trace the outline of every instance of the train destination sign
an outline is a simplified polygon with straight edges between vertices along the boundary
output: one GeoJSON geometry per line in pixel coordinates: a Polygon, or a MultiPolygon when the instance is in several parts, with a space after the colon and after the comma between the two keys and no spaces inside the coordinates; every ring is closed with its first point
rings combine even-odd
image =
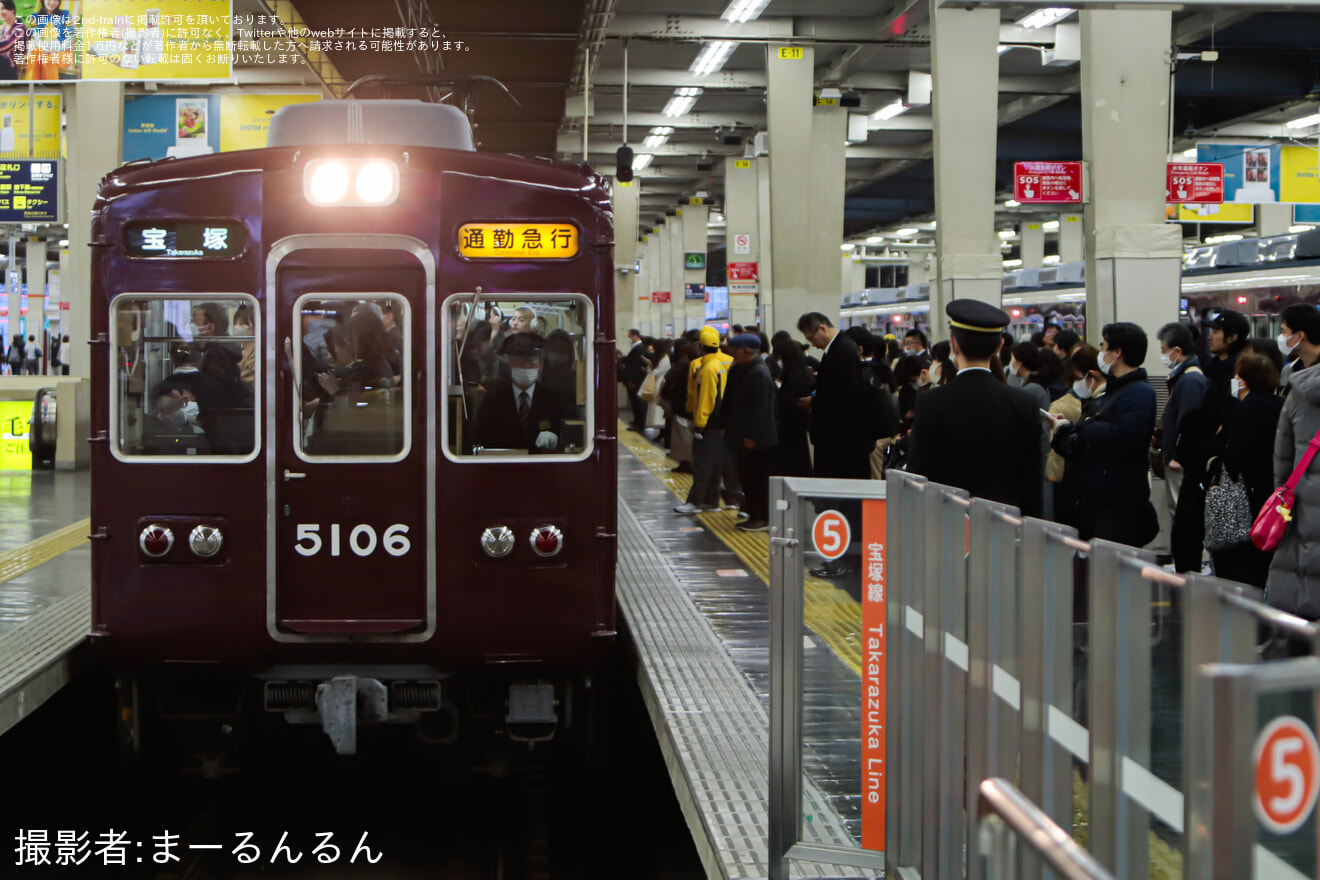
{"type": "Polygon", "coordinates": [[[232,258],[240,255],[246,246],[246,230],[242,222],[232,221],[140,221],[125,225],[125,249],[129,256],[143,258],[232,258]]]}
{"type": "Polygon", "coordinates": [[[7,223],[62,222],[59,193],[59,162],[50,160],[38,161],[0,161],[0,222],[7,223]]]}
{"type": "Polygon", "coordinates": [[[1064,162],[1017,162],[1014,167],[1014,199],[1020,203],[1045,204],[1075,203],[1083,201],[1083,163],[1078,161],[1064,162]]]}
{"type": "Polygon", "coordinates": [[[1225,193],[1225,167],[1223,163],[1168,163],[1167,168],[1166,203],[1219,204],[1224,203],[1225,193]]]}
{"type": "Polygon", "coordinates": [[[534,223],[468,223],[459,228],[459,252],[461,256],[473,259],[529,260],[572,258],[579,253],[578,229],[570,223],[558,224],[534,223]]]}

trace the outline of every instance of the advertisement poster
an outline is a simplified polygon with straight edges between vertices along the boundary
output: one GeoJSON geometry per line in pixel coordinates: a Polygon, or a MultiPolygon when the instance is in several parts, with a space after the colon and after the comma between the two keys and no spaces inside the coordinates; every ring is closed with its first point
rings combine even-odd
{"type": "Polygon", "coordinates": [[[1166,219],[1187,223],[1252,223],[1254,219],[1254,207],[1250,204],[1226,203],[1220,204],[1191,204],[1169,205],[1166,214],[1166,219]]]}
{"type": "Polygon", "coordinates": [[[0,159],[61,158],[61,96],[57,94],[35,94],[30,113],[28,94],[0,91],[0,159]],[[34,123],[31,142],[29,140],[29,119],[34,123]]]}
{"type": "Polygon", "coordinates": [[[1320,204],[1314,205],[1296,205],[1294,209],[1294,224],[1315,224],[1320,225],[1320,204]]]}
{"type": "Polygon", "coordinates": [[[66,0],[65,45],[75,33],[82,48],[80,56],[69,50],[62,59],[70,62],[54,76],[31,77],[41,79],[126,80],[141,81],[209,81],[230,79],[232,75],[231,27],[233,3],[229,0],[66,0]]]}
{"type": "Polygon", "coordinates": [[[1239,203],[1320,203],[1320,177],[1317,173],[1317,152],[1314,147],[1302,146],[1223,144],[1197,144],[1197,162],[1216,162],[1225,165],[1225,201],[1239,203]]]}
{"type": "Polygon", "coordinates": [[[124,97],[123,161],[203,154],[265,147],[271,116],[282,106],[319,100],[321,96],[316,94],[225,95],[158,95],[132,95],[124,97]]]}
{"type": "Polygon", "coordinates": [[[31,471],[32,463],[29,441],[30,422],[33,406],[32,401],[0,401],[0,471],[15,470],[31,471]]]}

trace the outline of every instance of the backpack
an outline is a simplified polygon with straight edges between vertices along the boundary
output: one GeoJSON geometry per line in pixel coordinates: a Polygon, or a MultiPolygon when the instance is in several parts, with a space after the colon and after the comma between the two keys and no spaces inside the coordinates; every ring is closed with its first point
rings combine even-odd
{"type": "Polygon", "coordinates": [[[863,361],[861,365],[862,387],[862,416],[861,423],[867,440],[872,442],[882,438],[896,436],[900,431],[900,423],[893,395],[872,364],[863,361]]]}

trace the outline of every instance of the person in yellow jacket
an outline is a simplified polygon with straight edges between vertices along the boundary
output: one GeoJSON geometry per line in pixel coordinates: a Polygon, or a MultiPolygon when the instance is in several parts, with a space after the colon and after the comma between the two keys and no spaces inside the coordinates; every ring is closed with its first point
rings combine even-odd
{"type": "Polygon", "coordinates": [[[688,402],[692,414],[694,437],[693,464],[693,482],[685,503],[675,506],[674,511],[683,515],[720,510],[719,497],[724,450],[723,431],[714,417],[722,403],[729,368],[733,358],[719,350],[719,333],[713,326],[702,327],[699,340],[704,352],[702,357],[694,360],[690,369],[688,402]]]}

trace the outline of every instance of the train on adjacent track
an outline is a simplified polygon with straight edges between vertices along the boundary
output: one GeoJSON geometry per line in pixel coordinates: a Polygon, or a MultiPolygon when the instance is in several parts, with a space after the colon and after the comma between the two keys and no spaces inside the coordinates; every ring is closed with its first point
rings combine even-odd
{"type": "Polygon", "coordinates": [[[573,726],[591,700],[591,678],[615,643],[616,426],[612,208],[604,180],[586,167],[476,151],[469,115],[453,105],[393,100],[343,100],[288,106],[273,116],[266,149],[127,164],[103,178],[93,215],[92,515],[93,645],[118,676],[124,742],[135,752],[152,747],[154,733],[177,727],[236,737],[249,715],[319,726],[339,753],[353,753],[366,725],[412,724],[426,741],[453,742],[466,734],[541,742],[573,726]]]}

